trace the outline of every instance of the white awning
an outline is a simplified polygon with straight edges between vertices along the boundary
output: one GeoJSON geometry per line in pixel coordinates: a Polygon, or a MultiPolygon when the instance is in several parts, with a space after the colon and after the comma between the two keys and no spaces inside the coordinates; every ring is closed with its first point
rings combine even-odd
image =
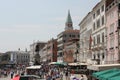
{"type": "Polygon", "coordinates": [[[101,65],[89,65],[88,64],[87,69],[97,71],[106,70],[106,69],[119,68],[120,70],[120,64],[105,64],[101,65]]]}
{"type": "Polygon", "coordinates": [[[25,68],[27,69],[40,69],[41,67],[41,65],[35,65],[37,66],[31,66],[25,68]]]}
{"type": "Polygon", "coordinates": [[[50,62],[49,65],[57,63],[55,62],[50,62]]]}
{"type": "Polygon", "coordinates": [[[77,66],[81,64],[76,63],[68,63],[68,65],[73,66],[77,66]]]}
{"type": "Polygon", "coordinates": [[[90,65],[86,63],[68,63],[68,65],[73,66],[85,65],[90,65]]]}

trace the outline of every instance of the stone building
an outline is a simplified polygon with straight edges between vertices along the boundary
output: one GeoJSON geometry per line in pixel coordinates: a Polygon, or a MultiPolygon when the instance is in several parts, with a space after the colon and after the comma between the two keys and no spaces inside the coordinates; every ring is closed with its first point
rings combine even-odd
{"type": "Polygon", "coordinates": [[[92,25],[93,27],[92,22],[92,14],[93,13],[89,12],[80,23],[79,25],[80,27],[80,43],[79,41],[80,45],[80,62],[90,63],[89,62],[91,61],[92,57],[91,48],[90,50],[92,41],[91,39],[92,37],[92,25]]]}
{"type": "Polygon", "coordinates": [[[105,63],[106,53],[106,49],[105,51],[106,47],[106,37],[105,39],[106,31],[105,22],[106,24],[105,20],[106,22],[105,18],[106,20],[105,11],[106,8],[104,7],[106,7],[105,2],[105,0],[101,0],[92,10],[91,12],[92,14],[92,20],[93,18],[92,22],[93,20],[92,36],[93,41],[92,46],[92,57],[93,61],[96,61],[96,64],[104,64],[105,63]]]}
{"type": "Polygon", "coordinates": [[[23,51],[9,51],[5,53],[10,55],[10,62],[14,63],[12,64],[21,65],[29,65],[30,57],[30,56],[29,52],[23,51]]]}
{"type": "Polygon", "coordinates": [[[106,0],[106,21],[107,35],[106,34],[107,42],[107,47],[106,51],[107,49],[106,57],[107,55],[106,59],[106,63],[109,64],[114,63],[118,63],[119,58],[118,45],[118,10],[119,12],[118,8],[119,10],[117,0],[106,0]]]}
{"type": "Polygon", "coordinates": [[[78,62],[79,60],[79,39],[72,39],[70,40],[64,44],[64,49],[63,52],[64,50],[63,61],[69,63],[78,62]]]}
{"type": "Polygon", "coordinates": [[[48,60],[47,47],[47,43],[40,51],[40,53],[43,54],[39,56],[41,56],[41,62],[47,62],[48,60]]]}
{"type": "Polygon", "coordinates": [[[57,35],[57,40],[58,46],[57,44],[58,49],[57,54],[57,61],[59,62],[63,62],[63,58],[64,52],[63,54],[64,45],[68,40],[73,39],[79,39],[79,30],[74,30],[73,27],[73,23],[71,18],[70,11],[68,11],[68,14],[67,19],[65,25],[65,31],[62,32],[57,35]]]}
{"type": "Polygon", "coordinates": [[[40,52],[41,54],[40,53],[41,59],[41,61],[44,62],[49,62],[47,63],[52,62],[57,62],[57,39],[53,39],[52,37],[52,39],[48,41],[46,45],[42,48],[40,52]]]}

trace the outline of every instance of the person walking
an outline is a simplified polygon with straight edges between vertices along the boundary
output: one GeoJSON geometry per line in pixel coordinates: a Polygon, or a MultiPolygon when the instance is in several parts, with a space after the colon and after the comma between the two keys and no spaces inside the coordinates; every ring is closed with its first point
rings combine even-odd
{"type": "Polygon", "coordinates": [[[66,70],[65,73],[66,80],[68,80],[68,70],[66,70]]]}
{"type": "Polygon", "coordinates": [[[11,76],[11,80],[13,78],[14,74],[14,72],[12,70],[10,74],[11,76]]]}
{"type": "Polygon", "coordinates": [[[71,74],[70,76],[70,80],[74,80],[72,79],[76,78],[74,74],[71,74]]]}
{"type": "Polygon", "coordinates": [[[82,75],[81,74],[80,80],[84,80],[84,76],[82,75]]]}

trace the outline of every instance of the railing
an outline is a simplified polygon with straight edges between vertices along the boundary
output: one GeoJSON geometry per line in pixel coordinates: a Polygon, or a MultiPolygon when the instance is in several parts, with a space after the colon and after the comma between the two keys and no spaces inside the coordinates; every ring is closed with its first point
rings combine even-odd
{"type": "Polygon", "coordinates": [[[118,61],[105,61],[105,64],[113,64],[120,63],[118,61]]]}

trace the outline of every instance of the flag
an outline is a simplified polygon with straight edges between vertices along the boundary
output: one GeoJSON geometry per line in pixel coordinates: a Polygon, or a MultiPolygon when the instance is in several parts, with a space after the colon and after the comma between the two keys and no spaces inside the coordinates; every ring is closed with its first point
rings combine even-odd
{"type": "Polygon", "coordinates": [[[91,35],[90,34],[89,43],[89,50],[91,50],[91,45],[93,40],[92,39],[91,35]]]}

